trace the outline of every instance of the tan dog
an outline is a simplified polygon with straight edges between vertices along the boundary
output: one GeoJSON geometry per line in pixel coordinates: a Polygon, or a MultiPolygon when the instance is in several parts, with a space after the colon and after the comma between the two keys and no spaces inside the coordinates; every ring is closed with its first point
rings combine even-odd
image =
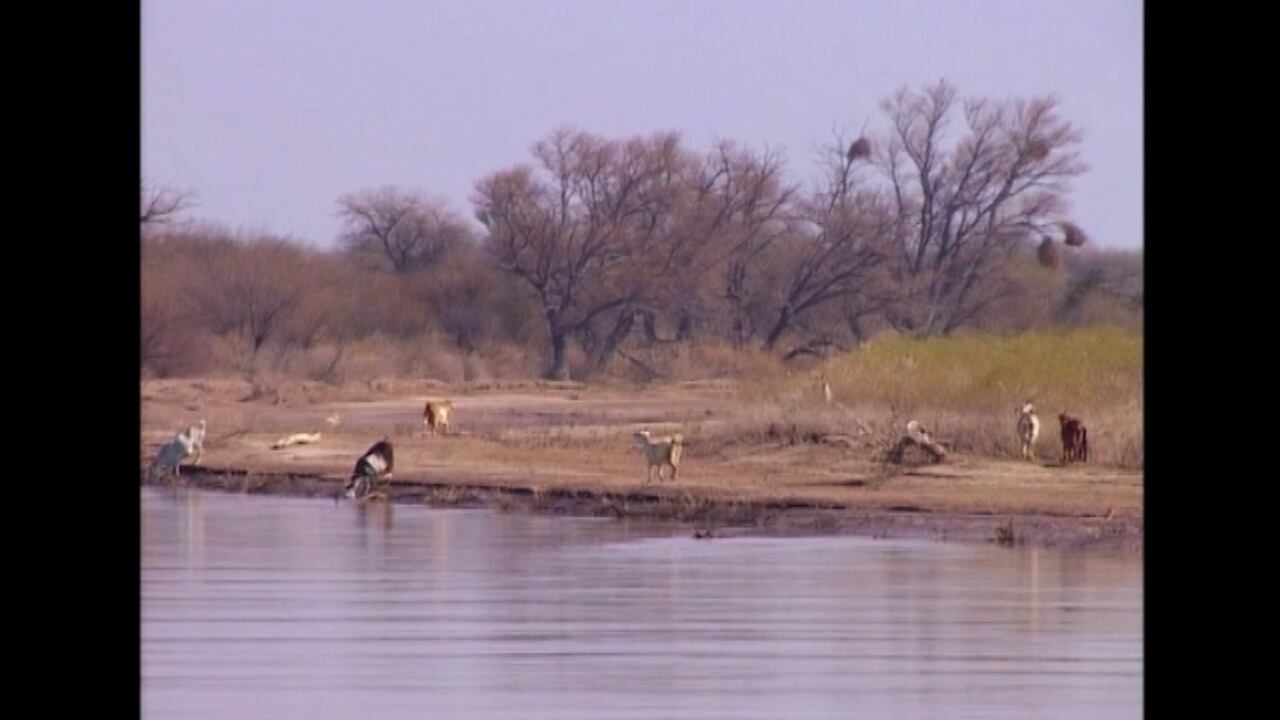
{"type": "Polygon", "coordinates": [[[657,468],[659,481],[663,481],[663,470],[666,466],[671,468],[671,481],[676,480],[683,449],[683,436],[678,433],[666,437],[652,438],[647,428],[634,433],[635,438],[640,441],[648,467],[648,472],[646,482],[652,481],[653,469],[657,468]]]}
{"type": "Polygon", "coordinates": [[[447,433],[450,412],[454,406],[453,401],[428,401],[425,406],[423,416],[423,422],[429,432],[433,434],[438,433],[447,433]]]}

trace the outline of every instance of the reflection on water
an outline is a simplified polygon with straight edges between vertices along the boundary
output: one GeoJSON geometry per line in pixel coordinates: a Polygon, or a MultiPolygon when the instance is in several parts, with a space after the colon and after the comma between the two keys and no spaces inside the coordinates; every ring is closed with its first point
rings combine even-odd
{"type": "Polygon", "coordinates": [[[698,540],[621,522],[370,504],[145,488],[142,492],[142,703],[146,718],[848,718],[1135,718],[1141,716],[1141,560],[1129,557],[859,538],[698,540]]]}

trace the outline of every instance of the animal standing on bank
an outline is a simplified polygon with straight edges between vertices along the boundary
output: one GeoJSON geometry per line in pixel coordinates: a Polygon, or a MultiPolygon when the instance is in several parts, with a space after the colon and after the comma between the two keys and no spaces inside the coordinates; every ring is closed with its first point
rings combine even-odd
{"type": "Polygon", "coordinates": [[[391,480],[394,464],[394,451],[389,439],[384,437],[359,458],[345,487],[347,498],[367,500],[373,493],[375,486],[391,480]]]}
{"type": "Polygon", "coordinates": [[[668,467],[672,470],[670,480],[676,480],[683,449],[683,436],[678,433],[668,436],[657,438],[652,437],[647,429],[641,429],[634,434],[634,438],[640,442],[647,465],[647,475],[646,482],[651,482],[656,467],[659,481],[663,481],[663,470],[668,467]]]}
{"type": "Polygon", "coordinates": [[[1064,412],[1059,415],[1061,429],[1062,451],[1062,461],[1064,465],[1075,461],[1088,462],[1088,446],[1087,429],[1081,420],[1070,416],[1064,412]]]}
{"type": "Polygon", "coordinates": [[[194,456],[194,465],[198,465],[202,457],[204,440],[206,432],[206,420],[201,420],[198,424],[192,425],[180,432],[168,443],[161,447],[148,470],[148,480],[155,480],[171,474],[176,478],[180,475],[179,467],[184,462],[194,456]]]}
{"type": "Polygon", "coordinates": [[[1026,460],[1035,460],[1034,447],[1040,433],[1040,423],[1031,402],[1027,401],[1017,408],[1018,418],[1016,427],[1017,435],[1021,442],[1021,457],[1026,460]]]}
{"type": "Polygon", "coordinates": [[[454,406],[453,401],[428,401],[425,406],[423,416],[423,424],[431,434],[446,433],[449,422],[449,415],[454,406]]]}

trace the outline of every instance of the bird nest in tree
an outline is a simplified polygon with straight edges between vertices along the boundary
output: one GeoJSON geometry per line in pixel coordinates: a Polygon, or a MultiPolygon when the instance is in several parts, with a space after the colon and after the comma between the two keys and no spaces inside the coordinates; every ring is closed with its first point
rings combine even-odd
{"type": "Polygon", "coordinates": [[[1073,223],[1065,222],[1061,224],[1064,235],[1064,243],[1069,246],[1078,247],[1085,245],[1087,241],[1087,237],[1083,230],[1073,223]]]}
{"type": "Polygon", "coordinates": [[[850,145],[848,152],[848,158],[852,160],[869,157],[871,154],[871,142],[865,137],[860,137],[850,145]]]}
{"type": "Polygon", "coordinates": [[[1040,244],[1037,251],[1040,264],[1049,268],[1058,268],[1061,263],[1061,255],[1057,245],[1052,238],[1045,237],[1040,244]]]}
{"type": "Polygon", "coordinates": [[[1042,139],[1036,138],[1030,141],[1027,146],[1026,151],[1027,156],[1033,160],[1038,161],[1043,160],[1049,155],[1050,151],[1049,144],[1042,139]]]}

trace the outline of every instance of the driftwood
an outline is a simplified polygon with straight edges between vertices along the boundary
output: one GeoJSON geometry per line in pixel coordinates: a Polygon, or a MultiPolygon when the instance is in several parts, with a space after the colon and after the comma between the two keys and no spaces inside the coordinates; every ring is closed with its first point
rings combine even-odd
{"type": "Polygon", "coordinates": [[[838,434],[826,434],[819,437],[819,442],[829,445],[840,446],[853,449],[858,446],[854,439],[848,435],[838,434]]]}
{"type": "Polygon", "coordinates": [[[789,361],[801,355],[807,355],[815,357],[822,357],[833,349],[846,353],[849,348],[829,337],[825,336],[811,339],[787,352],[782,359],[789,361]]]}
{"type": "Polygon", "coordinates": [[[945,448],[934,440],[925,428],[917,422],[918,421],[913,420],[907,423],[906,431],[889,451],[886,459],[890,462],[896,464],[902,464],[906,450],[911,447],[918,447],[931,456],[933,463],[942,462],[948,453],[945,448]]]}
{"type": "Polygon", "coordinates": [[[649,380],[658,379],[667,379],[666,374],[650,366],[639,359],[619,349],[616,353],[631,363],[648,376],[649,380]]]}

